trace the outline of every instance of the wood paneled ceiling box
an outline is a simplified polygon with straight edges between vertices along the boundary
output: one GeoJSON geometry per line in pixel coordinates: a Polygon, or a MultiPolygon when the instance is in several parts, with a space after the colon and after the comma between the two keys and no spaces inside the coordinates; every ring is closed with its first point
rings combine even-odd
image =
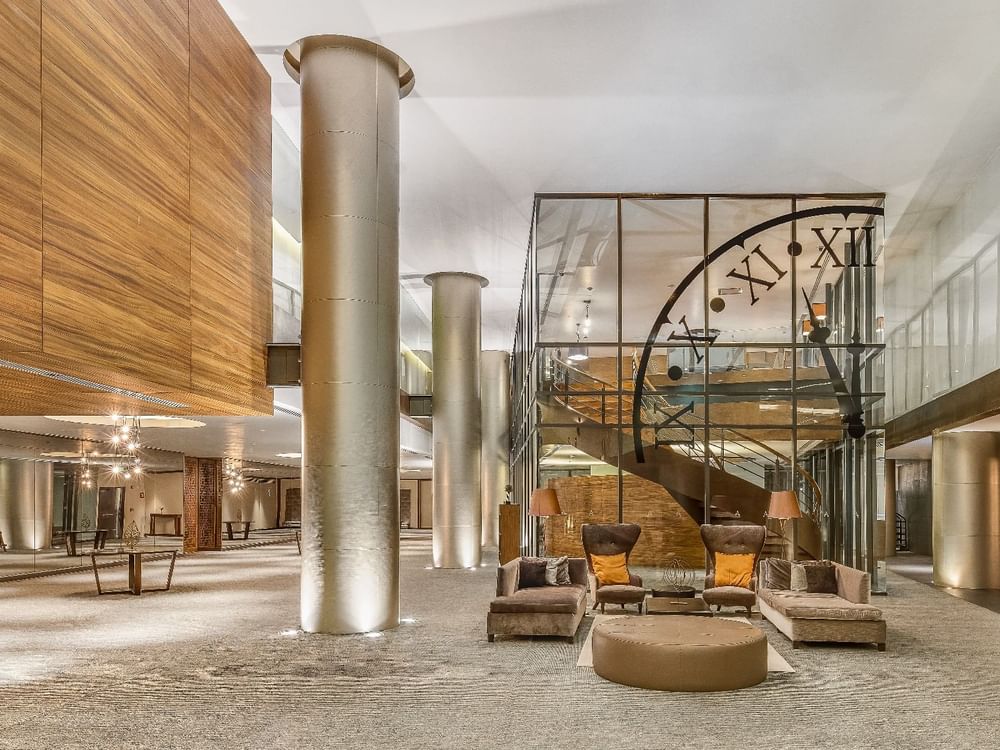
{"type": "Polygon", "coordinates": [[[0,415],[133,413],[137,414],[271,415],[273,399],[265,384],[266,344],[271,332],[271,150],[270,77],[216,0],[158,0],[152,3],[123,0],[5,0],[0,6],[0,415]]]}

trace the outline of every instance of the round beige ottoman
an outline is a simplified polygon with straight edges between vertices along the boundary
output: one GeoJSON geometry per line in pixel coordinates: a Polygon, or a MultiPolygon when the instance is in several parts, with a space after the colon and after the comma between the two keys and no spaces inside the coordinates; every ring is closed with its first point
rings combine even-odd
{"type": "Polygon", "coordinates": [[[616,618],[596,624],[592,641],[594,671],[604,678],[618,683],[648,689],[695,692],[732,690],[751,686],[763,682],[767,673],[767,642],[764,633],[754,626],[730,620],[685,616],[660,617],[652,616],[616,618]]]}

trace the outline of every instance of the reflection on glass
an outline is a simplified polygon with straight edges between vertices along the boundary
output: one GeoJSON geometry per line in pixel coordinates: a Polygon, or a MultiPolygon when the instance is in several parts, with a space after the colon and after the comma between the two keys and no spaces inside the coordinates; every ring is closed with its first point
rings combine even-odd
{"type": "Polygon", "coordinates": [[[980,375],[985,374],[995,369],[997,365],[998,303],[998,266],[996,252],[997,246],[994,242],[989,251],[976,261],[976,320],[977,338],[975,350],[975,374],[980,375]]]}
{"type": "Polygon", "coordinates": [[[617,202],[613,200],[552,200],[544,202],[538,218],[535,232],[538,300],[538,340],[552,342],[616,342],[618,333],[617,280],[618,255],[617,246],[617,202]]]}
{"type": "Polygon", "coordinates": [[[952,380],[954,384],[968,381],[974,371],[974,335],[975,285],[974,266],[970,266],[952,278],[949,284],[949,310],[948,315],[950,328],[951,352],[950,356],[952,380]]]}

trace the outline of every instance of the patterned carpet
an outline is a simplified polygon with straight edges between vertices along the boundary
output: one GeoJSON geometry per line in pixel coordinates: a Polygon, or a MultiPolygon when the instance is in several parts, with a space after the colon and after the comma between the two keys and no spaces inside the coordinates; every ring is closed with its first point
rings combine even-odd
{"type": "Polygon", "coordinates": [[[308,636],[296,632],[299,558],[290,544],[179,559],[173,592],[131,597],[94,597],[92,578],[77,574],[0,585],[0,748],[349,748],[571,748],[588,747],[689,748],[997,748],[1000,744],[1000,615],[896,575],[890,577],[891,597],[879,599],[889,619],[889,651],[821,645],[793,651],[785,638],[765,624],[771,644],[794,666],[795,674],[771,674],[762,686],[727,694],[671,694],[648,692],[608,683],[575,663],[591,618],[586,619],[578,641],[485,639],[484,618],[495,580],[492,566],[473,571],[429,571],[429,542],[409,539],[402,549],[403,614],[415,620],[377,638],[308,636]]]}

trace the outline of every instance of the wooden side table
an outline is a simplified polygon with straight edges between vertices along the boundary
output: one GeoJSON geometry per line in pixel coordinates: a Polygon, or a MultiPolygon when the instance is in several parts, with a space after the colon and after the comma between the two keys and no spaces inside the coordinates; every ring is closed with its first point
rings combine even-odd
{"type": "Polygon", "coordinates": [[[98,595],[128,593],[138,596],[142,594],[144,590],[148,592],[170,590],[178,550],[122,550],[120,551],[95,551],[91,553],[92,564],[98,595]],[[122,589],[106,590],[102,589],[96,560],[98,556],[111,556],[128,555],[128,588],[122,589]],[[143,558],[147,555],[170,555],[170,562],[165,587],[143,589],[142,580],[142,568],[143,558]]]}

